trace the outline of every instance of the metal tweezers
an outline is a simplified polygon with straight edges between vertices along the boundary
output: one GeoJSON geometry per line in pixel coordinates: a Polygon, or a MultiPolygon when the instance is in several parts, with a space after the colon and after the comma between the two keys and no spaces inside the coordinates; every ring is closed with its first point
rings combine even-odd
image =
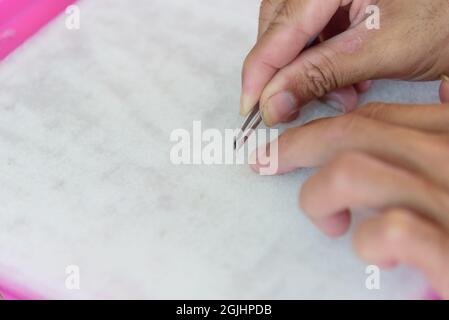
{"type": "Polygon", "coordinates": [[[234,139],[234,150],[238,151],[246,142],[261,123],[262,121],[262,117],[258,103],[253,109],[250,114],[246,117],[243,124],[241,128],[234,139]]]}
{"type": "MultiPolygon", "coordinates": [[[[244,145],[249,138],[255,131],[262,121],[262,115],[260,111],[259,102],[253,109],[251,113],[245,118],[244,123],[234,139],[234,150],[237,151],[244,145]]],[[[303,50],[305,50],[314,44],[318,37],[316,36],[305,46],[303,50]]]]}

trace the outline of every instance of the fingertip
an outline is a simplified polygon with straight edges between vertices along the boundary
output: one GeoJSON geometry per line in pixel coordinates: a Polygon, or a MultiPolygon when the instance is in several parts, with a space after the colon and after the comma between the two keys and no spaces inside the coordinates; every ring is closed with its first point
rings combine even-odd
{"type": "Polygon", "coordinates": [[[314,224],[325,234],[329,237],[334,238],[338,238],[346,234],[349,229],[351,222],[351,214],[349,210],[344,211],[336,214],[325,218],[311,218],[314,224]]]}

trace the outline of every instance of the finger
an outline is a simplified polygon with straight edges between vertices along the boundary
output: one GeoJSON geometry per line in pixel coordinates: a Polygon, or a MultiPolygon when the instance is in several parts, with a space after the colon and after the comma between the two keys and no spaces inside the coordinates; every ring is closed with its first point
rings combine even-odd
{"type": "MultiPolygon", "coordinates": [[[[353,114],[349,114],[341,117],[322,119],[297,128],[287,130],[276,140],[272,142],[271,150],[277,150],[277,174],[283,174],[301,168],[319,167],[327,163],[343,152],[356,151],[369,154],[422,175],[442,186],[449,188],[447,159],[449,158],[449,143],[446,135],[437,135],[398,126],[353,114]]],[[[255,171],[260,171],[262,161],[256,161],[252,167],[255,171]]],[[[263,156],[262,149],[258,156],[263,156]]]]}
{"type": "MultiPolygon", "coordinates": [[[[351,112],[357,108],[358,100],[358,94],[353,85],[347,87],[335,90],[326,95],[322,100],[326,104],[343,113],[351,112]]],[[[281,109],[275,109],[276,112],[281,109]]]]}
{"type": "Polygon", "coordinates": [[[439,187],[430,183],[419,176],[371,156],[361,153],[352,152],[340,155],[305,182],[300,193],[300,203],[303,211],[315,221],[320,221],[318,225],[334,219],[335,215],[349,209],[380,209],[394,207],[404,207],[419,213],[438,223],[443,227],[449,230],[449,215],[446,214],[448,209],[449,197],[447,193],[439,187]]]}
{"type": "Polygon", "coordinates": [[[377,103],[371,103],[357,109],[356,113],[362,116],[397,125],[434,133],[449,133],[449,107],[440,104],[432,105],[404,105],[377,103]]]}
{"type": "Polygon", "coordinates": [[[447,276],[447,270],[449,270],[449,238],[448,234],[435,225],[416,214],[407,210],[401,209],[389,209],[382,215],[367,221],[360,225],[356,230],[354,237],[354,246],[355,250],[362,259],[369,263],[381,266],[402,263],[420,269],[425,275],[435,289],[449,299],[449,279],[447,276]]]}
{"type": "Polygon", "coordinates": [[[386,69],[386,59],[380,59],[386,54],[379,51],[383,46],[378,44],[384,41],[375,33],[371,32],[362,24],[306,50],[294,61],[279,71],[270,81],[263,91],[260,101],[261,110],[266,124],[270,126],[279,123],[285,113],[297,109],[315,99],[320,98],[337,89],[342,88],[367,80],[382,77],[386,69]],[[288,101],[285,97],[289,97],[288,101]]]}
{"type": "Polygon", "coordinates": [[[264,88],[277,71],[293,61],[304,48],[308,42],[321,32],[341,5],[350,3],[352,0],[329,0],[324,3],[320,1],[312,0],[286,0],[268,29],[262,36],[246,58],[243,69],[243,83],[241,105],[241,114],[246,115],[257,104],[264,88]]]}
{"type": "Polygon", "coordinates": [[[261,3],[259,18],[259,22],[258,39],[265,33],[269,26],[272,22],[279,12],[279,11],[283,4],[286,0],[263,0],[261,3]]]}
{"type": "Polygon", "coordinates": [[[309,216],[309,218],[317,227],[320,230],[325,234],[330,237],[335,238],[339,237],[345,234],[348,230],[350,226],[351,220],[351,213],[348,209],[343,211],[335,214],[325,218],[319,217],[309,216]]]}
{"type": "Polygon", "coordinates": [[[372,85],[372,81],[370,80],[366,80],[368,81],[363,81],[354,85],[355,88],[358,93],[363,93],[368,91],[372,85]]]}
{"type": "MultiPolygon", "coordinates": [[[[357,107],[358,99],[358,92],[356,91],[356,87],[352,85],[344,88],[337,89],[330,93],[325,96],[322,100],[323,102],[337,110],[344,113],[352,111],[357,107]]],[[[325,41],[345,31],[349,28],[351,22],[350,21],[349,14],[348,10],[344,8],[340,8],[323,31],[320,36],[321,41],[325,41]]]]}
{"type": "Polygon", "coordinates": [[[443,80],[440,87],[440,98],[442,103],[449,103],[449,77],[443,74],[442,79],[443,80]]]}

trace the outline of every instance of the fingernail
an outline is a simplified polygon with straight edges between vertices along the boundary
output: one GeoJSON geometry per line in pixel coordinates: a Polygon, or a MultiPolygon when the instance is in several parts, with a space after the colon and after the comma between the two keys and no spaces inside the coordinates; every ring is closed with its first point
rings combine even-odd
{"type": "Polygon", "coordinates": [[[449,82],[449,77],[447,75],[443,74],[441,77],[441,80],[447,82],[449,82]]]}
{"type": "Polygon", "coordinates": [[[266,105],[263,109],[263,116],[266,126],[272,126],[280,122],[284,121],[294,113],[298,111],[297,100],[295,96],[290,92],[281,92],[271,97],[268,101],[266,105]]]}
{"type": "Polygon", "coordinates": [[[248,95],[242,94],[240,104],[240,114],[243,116],[247,116],[251,111],[253,109],[257,102],[258,101],[254,102],[254,99],[248,95]]]}

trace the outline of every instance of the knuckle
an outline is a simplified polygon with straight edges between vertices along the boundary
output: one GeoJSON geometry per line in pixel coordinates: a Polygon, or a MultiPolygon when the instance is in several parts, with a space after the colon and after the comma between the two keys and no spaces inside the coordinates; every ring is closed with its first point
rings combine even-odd
{"type": "Polygon", "coordinates": [[[280,16],[285,18],[285,19],[289,20],[295,17],[297,12],[297,1],[290,1],[288,0],[284,2],[280,10],[280,16]]]}
{"type": "Polygon", "coordinates": [[[321,98],[336,88],[340,88],[340,82],[336,70],[337,70],[332,59],[328,58],[326,54],[320,53],[316,61],[306,60],[303,63],[303,71],[298,74],[295,82],[297,86],[296,90],[306,96],[311,96],[314,98],[321,98]]]}
{"type": "Polygon", "coordinates": [[[365,161],[367,157],[362,154],[355,152],[346,152],[338,155],[335,160],[331,163],[330,168],[330,175],[329,182],[333,187],[334,190],[339,190],[343,191],[349,189],[349,188],[353,181],[361,162],[365,161]]]}
{"type": "Polygon", "coordinates": [[[390,211],[385,214],[386,219],[385,224],[385,228],[384,230],[387,243],[397,248],[400,248],[407,243],[411,236],[412,236],[415,229],[415,221],[412,216],[410,212],[400,209],[396,209],[390,211]]]}

